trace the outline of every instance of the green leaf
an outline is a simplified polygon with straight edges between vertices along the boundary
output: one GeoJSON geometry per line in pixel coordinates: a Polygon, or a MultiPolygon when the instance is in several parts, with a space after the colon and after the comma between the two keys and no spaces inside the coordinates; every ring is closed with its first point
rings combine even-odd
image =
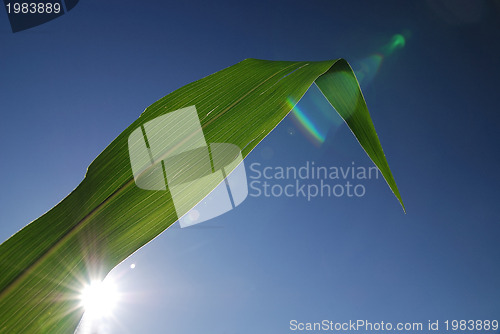
{"type": "MultiPolygon", "coordinates": [[[[103,279],[111,269],[170,226],[178,219],[169,191],[149,191],[138,188],[134,182],[128,150],[128,139],[132,132],[147,122],[164,114],[195,105],[207,143],[229,143],[241,148],[243,158],[291,111],[288,101],[299,101],[314,81],[346,122],[361,145],[382,173],[388,184],[402,205],[402,200],[386,160],[355,76],[346,61],[341,59],[317,62],[289,62],[248,59],[237,64],[178,89],[150,106],[93,161],[80,185],[59,204],[0,245],[0,333],[69,333],[74,331],[83,313],[78,297],[84,285],[93,279],[103,279]]],[[[196,195],[196,188],[190,195],[196,195]]]]}

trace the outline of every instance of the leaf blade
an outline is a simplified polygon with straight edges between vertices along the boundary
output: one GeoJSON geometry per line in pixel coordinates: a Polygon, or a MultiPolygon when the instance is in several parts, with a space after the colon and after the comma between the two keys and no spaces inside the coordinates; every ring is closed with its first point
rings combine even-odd
{"type": "Polygon", "coordinates": [[[397,186],[389,166],[368,110],[362,93],[353,71],[349,64],[345,60],[340,59],[324,74],[316,80],[316,84],[325,97],[340,115],[344,120],[366,153],[379,169],[390,188],[400,203],[405,213],[406,210],[397,186]]]}
{"type": "MultiPolygon", "coordinates": [[[[169,193],[145,191],[135,187],[128,154],[128,136],[139,126],[166,113],[195,104],[207,142],[231,143],[241,148],[244,158],[292,109],[285,101],[289,98],[297,102],[315,81],[324,88],[333,85],[330,75],[338,61],[310,62],[282,62],[247,59],[237,64],[180,88],[151,105],[92,162],[82,183],[54,208],[16,234],[0,246],[0,266],[2,273],[0,280],[0,332],[66,333],[75,327],[82,314],[82,309],[78,307],[78,295],[83,283],[91,278],[103,278],[112,268],[174,223],[178,218],[169,193]]],[[[327,96],[338,106],[336,92],[326,92],[327,96]]],[[[355,126],[356,136],[360,133],[355,126]]],[[[371,118],[364,119],[371,124],[371,118]]]]}

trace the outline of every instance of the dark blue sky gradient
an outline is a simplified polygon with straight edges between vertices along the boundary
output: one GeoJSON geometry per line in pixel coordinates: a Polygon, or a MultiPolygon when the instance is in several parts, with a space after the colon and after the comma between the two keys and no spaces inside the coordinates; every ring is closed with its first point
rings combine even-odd
{"type": "MultiPolygon", "coordinates": [[[[114,1],[82,0],[70,13],[36,28],[12,34],[5,11],[0,10],[0,108],[2,115],[1,149],[0,237],[2,241],[55,205],[79,184],[90,162],[150,104],[174,90],[248,57],[276,60],[320,60],[344,57],[355,67],[401,32],[407,36],[405,47],[386,57],[372,83],[360,83],[374,122],[407,209],[405,216],[383,179],[366,181],[366,195],[361,198],[280,198],[250,197],[234,211],[193,228],[181,229],[175,225],[115,269],[121,290],[129,294],[116,313],[116,321],[108,321],[106,333],[289,333],[289,320],[309,321],[363,319],[386,322],[500,318],[500,243],[498,131],[498,93],[500,41],[499,1],[457,1],[448,8],[447,1],[299,1],[226,2],[114,1]]],[[[308,160],[324,166],[372,166],[346,125],[332,127],[320,148],[310,143],[288,116],[249,156],[245,165],[257,162],[265,166],[303,166],[308,160]]],[[[299,104],[313,118],[320,102],[313,90],[299,104]]]]}

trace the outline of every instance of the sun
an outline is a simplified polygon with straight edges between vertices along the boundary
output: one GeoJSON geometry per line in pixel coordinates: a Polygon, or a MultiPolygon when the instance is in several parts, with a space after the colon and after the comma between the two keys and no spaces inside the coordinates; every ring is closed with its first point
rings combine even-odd
{"type": "Polygon", "coordinates": [[[81,305],[84,309],[85,315],[95,319],[111,316],[114,309],[119,300],[119,295],[116,284],[111,280],[107,279],[103,281],[92,281],[83,288],[80,297],[81,305]]]}

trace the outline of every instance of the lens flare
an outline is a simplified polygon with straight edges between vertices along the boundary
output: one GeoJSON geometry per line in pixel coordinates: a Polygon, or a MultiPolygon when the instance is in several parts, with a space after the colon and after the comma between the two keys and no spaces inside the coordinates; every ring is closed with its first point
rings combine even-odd
{"type": "Polygon", "coordinates": [[[314,145],[318,147],[322,145],[326,141],[326,137],[337,131],[344,122],[340,116],[333,110],[330,104],[325,98],[317,86],[313,85],[309,89],[298,105],[293,98],[287,98],[287,105],[291,110],[290,115],[290,119],[295,125],[298,130],[314,145]]]}
{"type": "MultiPolygon", "coordinates": [[[[335,114],[330,105],[324,105],[321,101],[326,101],[321,93],[315,92],[315,89],[310,89],[307,94],[313,102],[307,104],[301,101],[300,105],[290,97],[286,101],[287,105],[291,110],[290,115],[291,119],[302,133],[316,146],[320,146],[325,142],[327,134],[331,134],[332,131],[336,131],[343,122],[340,117],[335,114]]],[[[353,63],[354,72],[358,81],[362,87],[366,87],[373,81],[386,58],[394,53],[395,51],[404,47],[406,43],[406,37],[402,34],[396,34],[391,37],[389,42],[382,46],[375,52],[364,58],[358,61],[353,63]]],[[[406,36],[410,32],[405,32],[406,36]]]]}
{"type": "Polygon", "coordinates": [[[386,48],[385,55],[387,56],[391,54],[398,49],[402,48],[405,46],[406,40],[404,36],[400,34],[397,34],[392,37],[391,42],[390,42],[383,48],[386,48]]]}
{"type": "Polygon", "coordinates": [[[404,47],[406,43],[406,38],[401,34],[396,34],[392,36],[390,41],[379,49],[379,52],[374,53],[363,59],[357,62],[355,62],[353,67],[356,76],[360,84],[366,87],[368,85],[372,82],[379,70],[383,62],[388,56],[392,55],[395,51],[404,47]]]}
{"type": "Polygon", "coordinates": [[[119,299],[119,295],[117,289],[116,284],[108,279],[103,281],[93,281],[82,289],[80,297],[81,305],[85,311],[85,315],[93,319],[97,319],[105,317],[111,316],[114,309],[119,299]]]}
{"type": "Polygon", "coordinates": [[[355,73],[358,82],[365,84],[370,83],[374,78],[378,72],[383,60],[384,56],[381,54],[374,54],[364,59],[357,64],[357,69],[355,73]]]}
{"type": "Polygon", "coordinates": [[[292,117],[295,121],[295,123],[299,125],[299,127],[311,140],[314,144],[319,145],[325,141],[325,134],[320,132],[320,130],[308,116],[291,98],[287,98],[287,105],[292,109],[291,113],[292,117]]]}

